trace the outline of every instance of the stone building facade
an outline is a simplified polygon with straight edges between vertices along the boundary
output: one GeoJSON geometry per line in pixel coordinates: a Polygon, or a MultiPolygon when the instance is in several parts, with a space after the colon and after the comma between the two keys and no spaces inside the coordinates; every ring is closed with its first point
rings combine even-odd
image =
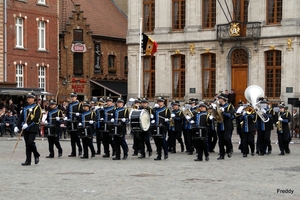
{"type": "Polygon", "coordinates": [[[300,17],[298,11],[300,6],[297,1],[269,0],[252,1],[246,0],[221,1],[213,0],[129,0],[128,27],[127,39],[129,64],[128,97],[134,97],[138,96],[138,83],[140,79],[143,84],[140,92],[143,96],[147,96],[153,100],[158,96],[163,96],[167,99],[185,101],[192,97],[196,97],[203,100],[213,100],[215,94],[221,91],[235,89],[236,95],[236,102],[240,100],[245,101],[244,92],[248,85],[258,85],[263,89],[266,97],[274,103],[281,101],[287,102],[289,98],[300,98],[300,88],[298,82],[299,72],[299,21],[300,17]],[[139,76],[139,36],[140,18],[143,18],[142,31],[158,43],[157,53],[152,57],[143,55],[141,63],[141,76],[139,76]]]}

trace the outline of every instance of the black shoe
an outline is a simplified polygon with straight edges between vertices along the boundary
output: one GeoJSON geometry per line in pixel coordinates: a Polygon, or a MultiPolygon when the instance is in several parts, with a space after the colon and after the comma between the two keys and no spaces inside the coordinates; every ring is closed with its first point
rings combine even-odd
{"type": "Polygon", "coordinates": [[[68,155],[68,157],[76,157],[76,155],[75,154],[72,154],[68,155]]]}
{"type": "Polygon", "coordinates": [[[110,155],[109,154],[105,154],[101,157],[106,158],[110,157],[110,155]]]}
{"type": "Polygon", "coordinates": [[[100,155],[101,154],[99,150],[95,153],[98,155],[100,155]]]}
{"type": "Polygon", "coordinates": [[[174,150],[169,153],[176,153],[176,150],[174,150]]]}
{"type": "Polygon", "coordinates": [[[243,157],[247,157],[247,154],[243,154],[243,157]]]}
{"type": "Polygon", "coordinates": [[[252,153],[250,154],[253,156],[256,154],[252,153]]]}
{"type": "Polygon", "coordinates": [[[286,154],[291,154],[289,153],[291,152],[289,148],[287,151],[286,149],[286,154]]]}
{"type": "Polygon", "coordinates": [[[112,154],[112,156],[115,156],[116,152],[115,154],[115,150],[112,154]]]}
{"type": "Polygon", "coordinates": [[[95,153],[91,155],[91,158],[95,157],[95,153]]]}
{"type": "Polygon", "coordinates": [[[193,152],[188,152],[187,155],[193,155],[193,152]]]}
{"type": "Polygon", "coordinates": [[[64,139],[66,139],[66,135],[64,135],[64,139]]]}
{"type": "Polygon", "coordinates": [[[145,158],[145,155],[141,155],[137,158],[145,158]]]}
{"type": "Polygon", "coordinates": [[[257,155],[261,156],[264,156],[264,153],[260,153],[257,155]]]}
{"type": "Polygon", "coordinates": [[[132,156],[138,156],[138,154],[137,153],[133,153],[132,156]]]}
{"type": "Polygon", "coordinates": [[[193,160],[195,161],[203,161],[203,159],[196,158],[196,159],[193,160]]]}
{"type": "Polygon", "coordinates": [[[259,150],[258,151],[257,149],[256,154],[259,154],[259,150]]]}
{"type": "Polygon", "coordinates": [[[164,157],[164,159],[168,159],[168,154],[165,154],[164,157]]]}
{"type": "Polygon", "coordinates": [[[116,158],[112,158],[112,160],[120,160],[120,158],[118,157],[114,157],[116,158]]]}
{"type": "Polygon", "coordinates": [[[284,152],[279,153],[281,154],[277,154],[280,155],[285,155],[284,152]]]}
{"type": "Polygon", "coordinates": [[[269,156],[272,152],[273,151],[268,151],[267,155],[268,154],[269,156]]]}
{"type": "Polygon", "coordinates": [[[161,160],[161,157],[157,157],[155,158],[153,159],[155,160],[161,160]]]}
{"type": "Polygon", "coordinates": [[[216,159],[219,160],[225,159],[224,156],[220,156],[216,159]]]}
{"type": "Polygon", "coordinates": [[[148,156],[151,157],[152,155],[152,151],[149,151],[149,152],[148,156]]]}
{"type": "Polygon", "coordinates": [[[52,155],[48,155],[50,156],[46,156],[46,158],[54,158],[54,156],[52,155]]]}
{"type": "Polygon", "coordinates": [[[126,160],[128,157],[128,155],[124,155],[124,158],[123,156],[122,160],[126,160]]]}
{"type": "Polygon", "coordinates": [[[215,153],[215,151],[213,150],[208,151],[211,153],[215,153]]]}
{"type": "Polygon", "coordinates": [[[39,157],[35,157],[35,164],[38,164],[39,162],[39,157]]]}
{"type": "Polygon", "coordinates": [[[232,156],[232,152],[230,152],[227,154],[230,159],[232,156]]]}
{"type": "Polygon", "coordinates": [[[209,156],[205,157],[205,160],[208,161],[209,161],[209,156]]]}
{"type": "Polygon", "coordinates": [[[26,161],[25,162],[20,164],[23,166],[31,165],[31,163],[26,161]]]}
{"type": "Polygon", "coordinates": [[[82,154],[82,151],[79,151],[78,157],[79,156],[83,155],[82,154]]]}
{"type": "Polygon", "coordinates": [[[59,154],[58,152],[58,157],[62,157],[62,152],[60,152],[59,154]]]}
{"type": "Polygon", "coordinates": [[[81,156],[83,157],[79,157],[82,159],[88,159],[88,156],[81,156]]]}

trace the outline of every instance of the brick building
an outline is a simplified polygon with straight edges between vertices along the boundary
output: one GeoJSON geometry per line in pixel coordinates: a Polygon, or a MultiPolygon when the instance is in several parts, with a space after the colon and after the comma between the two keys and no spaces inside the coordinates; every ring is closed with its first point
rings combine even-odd
{"type": "Polygon", "coordinates": [[[59,92],[58,101],[69,100],[70,92],[77,92],[79,100],[91,100],[92,97],[110,96],[114,98],[121,96],[127,97],[127,48],[126,43],[127,21],[126,17],[119,9],[113,1],[109,0],[92,0],[88,1],[82,0],[62,0],[60,3],[60,31],[59,38],[60,60],[59,83],[59,92]]]}

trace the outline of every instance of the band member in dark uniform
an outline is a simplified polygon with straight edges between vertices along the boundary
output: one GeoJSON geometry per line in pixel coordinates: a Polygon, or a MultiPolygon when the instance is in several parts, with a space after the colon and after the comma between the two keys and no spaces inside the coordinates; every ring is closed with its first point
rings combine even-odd
{"type": "Polygon", "coordinates": [[[19,129],[23,129],[23,134],[25,142],[26,152],[26,159],[24,163],[22,163],[23,166],[30,165],[31,165],[31,159],[32,153],[33,153],[35,160],[35,164],[38,164],[40,155],[37,149],[35,142],[34,143],[37,134],[39,133],[39,124],[41,120],[42,116],[42,110],[40,106],[35,103],[35,93],[31,92],[27,94],[27,101],[28,105],[24,107],[22,112],[18,120],[17,125],[15,128],[15,132],[19,132],[19,129]]]}
{"type": "Polygon", "coordinates": [[[267,118],[269,120],[266,122],[262,121],[262,119],[258,117],[257,122],[257,130],[258,134],[257,141],[257,148],[258,152],[256,152],[260,155],[263,155],[267,153],[267,154],[271,154],[272,150],[271,141],[270,136],[271,138],[271,131],[273,130],[273,126],[274,122],[273,121],[275,113],[272,107],[271,109],[269,106],[268,100],[263,98],[263,99],[260,100],[261,110],[267,118]],[[268,152],[267,150],[268,148],[268,152]]]}
{"type": "Polygon", "coordinates": [[[207,107],[204,103],[200,103],[199,108],[198,106],[198,111],[194,116],[192,119],[191,123],[193,124],[193,132],[194,130],[193,137],[194,143],[197,150],[197,158],[193,161],[202,161],[203,159],[203,152],[205,156],[205,160],[208,161],[209,159],[209,155],[207,146],[206,141],[207,143],[207,133],[208,123],[208,119],[207,110],[206,112],[207,107]]]}
{"type": "MultiPolygon", "coordinates": [[[[153,156],[152,155],[152,148],[150,142],[150,127],[148,131],[143,131],[139,132],[140,143],[139,145],[141,152],[141,156],[140,154],[139,158],[145,158],[145,145],[146,145],[149,157],[153,156]]],[[[153,113],[153,109],[149,106],[149,102],[147,98],[142,98],[141,101],[141,108],[139,109],[143,109],[147,110],[150,115],[150,119],[151,121],[154,117],[153,113]]]]}
{"type": "Polygon", "coordinates": [[[208,118],[208,148],[209,152],[215,152],[214,149],[216,145],[217,141],[217,134],[215,128],[215,120],[212,113],[212,106],[209,106],[208,109],[208,114],[207,112],[208,118]]]}
{"type": "MultiPolygon", "coordinates": [[[[232,119],[234,116],[235,111],[233,106],[227,102],[228,100],[225,94],[221,94],[218,96],[218,100],[220,105],[221,114],[223,117],[223,122],[218,122],[217,127],[219,142],[220,155],[218,159],[219,160],[224,159],[225,154],[225,150],[224,146],[226,146],[226,152],[229,158],[232,156],[231,136],[233,128],[233,124],[232,119]]],[[[211,104],[214,106],[216,105],[211,104]]]]}
{"type": "Polygon", "coordinates": [[[164,153],[164,159],[167,159],[168,157],[168,151],[166,139],[167,129],[168,123],[170,120],[170,111],[164,104],[165,101],[163,97],[158,97],[157,99],[157,103],[154,109],[154,119],[150,122],[153,124],[158,125],[156,126],[160,125],[159,130],[161,136],[156,137],[153,137],[154,139],[157,150],[157,152],[158,156],[153,160],[161,160],[162,153],[161,152],[163,147],[164,153]]]}
{"type": "Polygon", "coordinates": [[[240,117],[242,128],[242,132],[243,144],[242,149],[243,147],[243,157],[247,157],[247,154],[249,154],[249,146],[250,148],[252,157],[253,155],[254,157],[254,152],[255,148],[254,143],[254,137],[256,130],[255,124],[257,120],[257,115],[251,105],[247,105],[247,106],[240,117]]]}
{"type": "MultiPolygon", "coordinates": [[[[107,158],[111,156],[110,155],[109,145],[111,145],[113,153],[112,154],[113,157],[115,155],[115,151],[114,142],[112,139],[112,135],[109,132],[108,128],[106,129],[108,130],[103,130],[103,138],[102,140],[104,148],[104,153],[103,158],[107,158]]],[[[115,107],[113,101],[114,100],[109,97],[106,100],[106,107],[105,105],[104,109],[103,124],[104,122],[107,126],[104,125],[103,128],[108,127],[107,122],[110,122],[113,117],[114,109],[115,107]]]]}
{"type": "Polygon", "coordinates": [[[93,144],[93,139],[94,129],[96,118],[96,113],[92,110],[90,110],[90,103],[86,101],[87,102],[83,102],[83,111],[80,118],[78,128],[80,130],[79,133],[82,139],[83,147],[84,152],[83,153],[82,159],[86,159],[89,158],[88,153],[88,148],[90,148],[91,152],[91,156],[92,158],[95,157],[95,152],[93,144]],[[82,130],[81,128],[82,126],[82,130]]]}
{"type": "Polygon", "coordinates": [[[244,104],[241,100],[240,102],[239,100],[238,107],[236,110],[235,114],[236,126],[237,134],[239,135],[240,139],[240,143],[238,148],[243,154],[243,137],[242,139],[243,135],[242,132],[241,117],[243,113],[244,109],[244,104]]]}
{"type": "Polygon", "coordinates": [[[96,138],[97,150],[96,154],[99,155],[101,154],[101,143],[103,139],[103,132],[105,128],[104,115],[104,106],[103,106],[105,102],[102,98],[100,98],[97,106],[94,107],[94,111],[96,114],[96,138]]]}
{"type": "Polygon", "coordinates": [[[170,126],[169,133],[168,131],[169,139],[169,149],[171,149],[171,153],[176,153],[176,138],[179,143],[180,143],[181,147],[181,152],[184,152],[184,148],[183,141],[181,136],[183,127],[183,122],[184,116],[182,112],[179,108],[180,104],[179,101],[175,101],[171,103],[173,109],[171,113],[170,126]]]}
{"type": "Polygon", "coordinates": [[[281,103],[279,106],[279,112],[275,116],[277,117],[276,122],[277,120],[276,126],[277,124],[278,145],[279,143],[280,154],[278,155],[285,155],[285,153],[290,154],[289,143],[291,139],[289,126],[289,122],[290,122],[292,118],[290,113],[286,108],[284,103],[281,103]]]}
{"type": "Polygon", "coordinates": [[[115,146],[116,154],[115,158],[112,159],[114,160],[120,160],[120,156],[121,152],[120,147],[122,147],[124,156],[122,160],[126,160],[128,156],[128,147],[125,139],[126,131],[126,123],[128,122],[129,114],[127,109],[125,108],[124,107],[124,101],[122,98],[118,98],[117,102],[117,106],[114,111],[113,116],[114,117],[110,120],[115,124],[121,124],[121,126],[119,128],[122,130],[118,130],[120,134],[118,135],[114,135],[113,137],[115,146]]]}
{"type": "Polygon", "coordinates": [[[61,157],[63,151],[59,141],[59,137],[61,132],[61,126],[60,128],[61,122],[61,121],[63,118],[63,113],[57,106],[57,102],[53,99],[52,98],[49,102],[49,107],[46,120],[44,123],[45,123],[45,131],[47,128],[48,127],[53,125],[54,127],[53,129],[49,128],[50,131],[54,131],[52,134],[51,132],[49,136],[48,134],[49,153],[49,155],[45,157],[47,158],[54,158],[54,144],[58,150],[58,157],[61,157]]]}
{"type": "MultiPolygon", "coordinates": [[[[78,121],[82,112],[82,104],[78,102],[76,93],[71,93],[71,101],[68,106],[66,116],[70,122],[73,121],[76,123],[78,123],[78,121]]],[[[76,157],[76,145],[78,146],[79,154],[77,155],[81,156],[82,154],[82,147],[80,141],[79,135],[77,130],[70,130],[71,144],[72,151],[69,157],[76,157]]]]}
{"type": "MultiPolygon", "coordinates": [[[[135,131],[132,130],[133,140],[133,148],[134,152],[133,152],[132,156],[138,156],[139,149],[140,150],[141,150],[139,145],[141,142],[141,138],[138,136],[140,136],[139,132],[135,131]]],[[[137,110],[141,109],[141,102],[140,98],[136,98],[132,107],[132,109],[137,109],[137,110]]]]}

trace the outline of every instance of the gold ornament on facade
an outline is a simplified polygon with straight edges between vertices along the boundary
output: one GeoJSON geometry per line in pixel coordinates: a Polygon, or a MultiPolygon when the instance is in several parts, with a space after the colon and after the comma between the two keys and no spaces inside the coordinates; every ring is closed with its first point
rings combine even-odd
{"type": "Polygon", "coordinates": [[[275,46],[270,46],[269,49],[271,50],[275,50],[275,46]]]}
{"type": "Polygon", "coordinates": [[[205,49],[205,53],[210,53],[210,49],[205,49]]]}
{"type": "Polygon", "coordinates": [[[180,50],[175,50],[175,54],[180,54],[180,50]]]}
{"type": "Polygon", "coordinates": [[[230,36],[240,36],[240,27],[239,23],[231,23],[230,26],[230,36]]]}
{"type": "Polygon", "coordinates": [[[287,45],[288,45],[288,49],[289,51],[292,50],[292,39],[288,38],[287,45]]]}
{"type": "Polygon", "coordinates": [[[195,45],[196,44],[190,44],[190,51],[192,56],[193,56],[195,52],[194,53],[195,45]]]}

